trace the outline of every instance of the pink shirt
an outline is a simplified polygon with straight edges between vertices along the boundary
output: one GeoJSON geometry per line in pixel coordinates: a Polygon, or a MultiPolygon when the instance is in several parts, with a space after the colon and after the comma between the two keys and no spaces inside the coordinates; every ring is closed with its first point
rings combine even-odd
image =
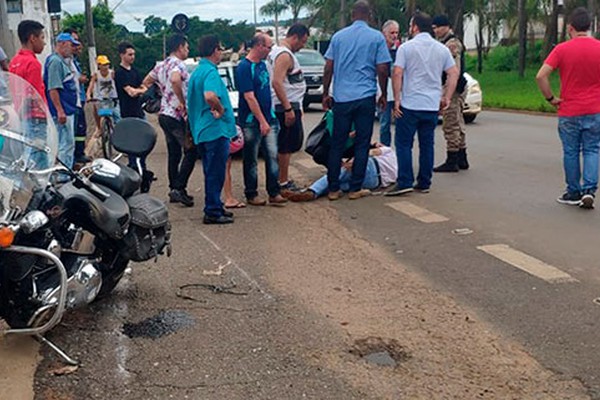
{"type": "Polygon", "coordinates": [[[169,116],[176,119],[181,120],[183,115],[177,108],[180,104],[179,100],[173,90],[171,79],[174,72],[179,72],[181,76],[182,82],[183,98],[187,98],[187,89],[189,78],[189,73],[183,61],[173,55],[163,61],[157,64],[150,74],[153,79],[157,81],[161,90],[162,94],[160,114],[169,116]]]}

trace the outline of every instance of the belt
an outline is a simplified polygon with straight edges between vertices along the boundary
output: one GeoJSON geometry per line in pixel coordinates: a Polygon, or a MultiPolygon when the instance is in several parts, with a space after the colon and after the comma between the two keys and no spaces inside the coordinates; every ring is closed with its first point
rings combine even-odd
{"type": "Polygon", "coordinates": [[[378,162],[375,157],[372,157],[377,173],[378,183],[378,187],[380,187],[382,186],[381,173],[380,167],[378,162]]]}

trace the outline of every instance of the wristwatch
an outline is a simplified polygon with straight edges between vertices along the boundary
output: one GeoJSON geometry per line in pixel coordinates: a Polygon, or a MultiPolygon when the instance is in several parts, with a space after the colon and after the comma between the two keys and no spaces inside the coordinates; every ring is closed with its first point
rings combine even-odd
{"type": "Polygon", "coordinates": [[[546,101],[550,102],[555,99],[554,98],[554,97],[552,94],[550,97],[546,98],[546,101]]]}
{"type": "Polygon", "coordinates": [[[284,110],[284,113],[289,113],[287,112],[293,111],[293,108],[291,107],[289,108],[284,110]]]}

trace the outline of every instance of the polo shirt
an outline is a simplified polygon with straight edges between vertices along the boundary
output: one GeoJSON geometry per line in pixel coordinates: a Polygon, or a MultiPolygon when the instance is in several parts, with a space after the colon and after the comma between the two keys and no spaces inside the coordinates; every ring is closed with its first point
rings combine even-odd
{"type": "Polygon", "coordinates": [[[456,64],[449,49],[443,44],[437,41],[428,33],[419,33],[410,40],[401,45],[397,51],[395,65],[403,69],[402,92],[400,102],[402,107],[415,111],[439,111],[442,92],[442,73],[456,64]]]}
{"type": "Polygon", "coordinates": [[[46,60],[44,72],[44,82],[46,86],[46,94],[48,101],[50,111],[53,116],[57,118],[57,112],[49,95],[49,90],[59,90],[60,101],[66,115],[72,115],[76,112],[78,101],[78,92],[74,74],[71,68],[71,61],[62,57],[56,53],[52,53],[46,60]]]}
{"type": "Polygon", "coordinates": [[[357,20],[351,25],[334,34],[324,57],[334,62],[333,81],[333,96],[336,102],[348,102],[363,99],[377,94],[377,74],[376,69],[377,65],[392,62],[383,34],[375,29],[370,28],[365,21],[357,20]]]}
{"type": "Polygon", "coordinates": [[[201,59],[197,67],[189,80],[187,95],[188,113],[188,118],[193,139],[195,144],[213,141],[222,137],[231,138],[237,135],[235,123],[235,118],[227,89],[220,76],[216,65],[207,59],[201,59]],[[224,110],[223,116],[219,119],[215,119],[211,112],[210,106],[206,101],[204,95],[208,92],[214,92],[219,98],[224,110]]]}

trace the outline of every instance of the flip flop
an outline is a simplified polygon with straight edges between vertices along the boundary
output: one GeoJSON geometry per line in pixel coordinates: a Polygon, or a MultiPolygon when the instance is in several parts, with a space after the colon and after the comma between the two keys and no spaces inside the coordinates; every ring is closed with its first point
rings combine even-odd
{"type": "Polygon", "coordinates": [[[225,205],[225,208],[230,209],[234,209],[245,208],[246,206],[246,204],[240,201],[238,201],[234,204],[229,205],[225,205]]]}

